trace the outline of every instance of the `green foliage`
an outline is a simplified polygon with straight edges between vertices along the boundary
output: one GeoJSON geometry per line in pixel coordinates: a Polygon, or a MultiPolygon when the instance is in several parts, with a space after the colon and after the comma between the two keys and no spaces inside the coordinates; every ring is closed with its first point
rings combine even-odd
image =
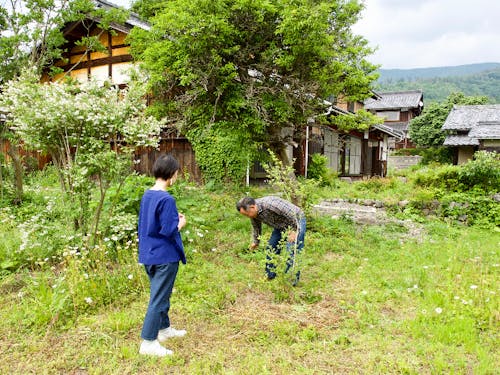
{"type": "Polygon", "coordinates": [[[425,107],[421,115],[416,117],[410,121],[409,128],[409,135],[412,141],[419,147],[442,146],[446,135],[441,129],[449,113],[454,105],[465,105],[484,104],[488,103],[488,98],[484,96],[476,96],[468,97],[461,93],[453,93],[448,96],[446,100],[440,103],[432,103],[425,107]]]}
{"type": "Polygon", "coordinates": [[[59,84],[40,84],[38,76],[28,72],[18,79],[10,81],[5,87],[0,102],[9,114],[7,124],[23,141],[25,147],[46,152],[51,155],[59,175],[62,197],[71,208],[73,214],[70,221],[85,234],[91,231],[95,243],[106,193],[113,183],[122,181],[132,170],[132,156],[136,146],[156,146],[161,125],[159,121],[144,115],[146,104],[144,83],[132,81],[127,89],[119,90],[93,82],[82,84],[75,82],[59,84]],[[98,187],[98,197],[95,201],[92,193],[94,185],[98,187]]]}
{"type": "Polygon", "coordinates": [[[335,125],[339,130],[347,132],[351,130],[365,130],[374,125],[383,123],[383,119],[363,109],[359,109],[356,113],[349,115],[341,115],[331,116],[329,119],[329,123],[335,125]]]}
{"type": "Polygon", "coordinates": [[[442,166],[436,165],[432,165],[417,172],[414,177],[414,181],[417,185],[429,187],[434,187],[456,192],[478,190],[486,192],[498,192],[500,189],[500,159],[498,154],[481,151],[475,153],[475,159],[470,161],[463,165],[459,166],[448,165],[442,166]]]}
{"type": "MultiPolygon", "coordinates": [[[[154,99],[154,113],[167,115],[189,139],[196,153],[198,163],[210,179],[230,178],[237,181],[248,164],[258,159],[257,149],[270,149],[282,158],[285,147],[292,139],[298,143],[305,137],[304,129],[308,119],[323,114],[326,108],[321,99],[332,95],[361,100],[370,95],[370,83],[376,78],[375,67],[364,59],[372,52],[366,40],[352,33],[351,26],[358,20],[362,5],[356,1],[301,1],[290,2],[259,0],[254,1],[240,0],[229,2],[221,0],[173,0],[155,5],[142,1],[134,7],[150,18],[152,31],[133,29],[130,37],[132,53],[148,72],[154,99]]],[[[366,126],[367,113],[351,117],[349,127],[366,126]]]]}
{"type": "Polygon", "coordinates": [[[480,151],[474,154],[474,159],[466,163],[460,170],[460,182],[468,189],[482,189],[487,192],[500,192],[500,155],[494,152],[480,151]]]}
{"type": "Polygon", "coordinates": [[[242,181],[248,168],[249,161],[253,159],[249,156],[255,154],[255,146],[245,142],[244,137],[233,129],[228,128],[228,124],[224,123],[213,124],[209,129],[195,129],[188,131],[187,136],[191,139],[191,143],[195,151],[198,164],[200,168],[204,173],[205,179],[209,181],[227,182],[231,181],[237,183],[242,181]]]}
{"type": "Polygon", "coordinates": [[[308,164],[307,177],[318,181],[320,186],[334,186],[339,176],[328,167],[328,160],[326,156],[321,154],[311,154],[310,163],[308,164]]]}
{"type": "Polygon", "coordinates": [[[317,197],[314,193],[315,189],[319,186],[320,181],[314,180],[297,180],[293,167],[284,165],[273,152],[269,152],[270,156],[270,161],[264,168],[268,176],[270,185],[277,189],[283,194],[283,198],[288,200],[300,207],[307,213],[308,213],[317,197]]]}

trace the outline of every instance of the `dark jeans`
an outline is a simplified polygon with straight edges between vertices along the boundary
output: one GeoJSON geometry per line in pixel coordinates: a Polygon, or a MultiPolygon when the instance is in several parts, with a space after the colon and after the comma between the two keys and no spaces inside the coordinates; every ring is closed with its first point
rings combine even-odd
{"type": "Polygon", "coordinates": [[[166,328],[170,326],[170,322],[168,314],[170,307],[170,298],[175,280],[178,270],[179,262],[157,265],[145,265],[145,269],[150,281],[150,299],[146,315],[144,321],[141,336],[144,340],[156,340],[158,335],[159,330],[166,328]]]}
{"type": "MultiPolygon", "coordinates": [[[[287,232],[278,229],[274,229],[268,243],[268,252],[266,256],[266,273],[268,278],[272,279],[276,277],[276,265],[272,262],[273,254],[280,254],[281,252],[280,243],[284,234],[285,236],[287,232]]],[[[286,242],[286,246],[289,256],[286,264],[285,273],[289,271],[291,267],[295,268],[295,254],[299,254],[303,248],[304,244],[306,229],[306,218],[299,219],[299,225],[296,242],[286,242]]],[[[300,277],[300,271],[297,265],[294,284],[295,286],[298,282],[300,277]]]]}

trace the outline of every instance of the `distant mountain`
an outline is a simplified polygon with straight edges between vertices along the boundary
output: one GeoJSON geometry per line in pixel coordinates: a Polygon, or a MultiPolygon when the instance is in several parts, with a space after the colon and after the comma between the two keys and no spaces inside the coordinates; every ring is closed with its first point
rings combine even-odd
{"type": "Polygon", "coordinates": [[[438,101],[443,101],[450,94],[454,92],[461,92],[468,96],[488,96],[492,103],[500,103],[500,63],[484,63],[467,65],[446,67],[438,67],[411,69],[380,69],[381,75],[375,86],[375,91],[396,91],[413,90],[418,89],[423,91],[424,95],[424,100],[426,103],[438,101]]]}
{"type": "Polygon", "coordinates": [[[406,80],[411,80],[423,78],[427,78],[448,77],[469,75],[495,69],[500,67],[500,63],[479,63],[477,64],[473,64],[454,66],[406,69],[379,69],[380,76],[378,80],[381,84],[387,81],[391,81],[403,79],[406,80]]]}

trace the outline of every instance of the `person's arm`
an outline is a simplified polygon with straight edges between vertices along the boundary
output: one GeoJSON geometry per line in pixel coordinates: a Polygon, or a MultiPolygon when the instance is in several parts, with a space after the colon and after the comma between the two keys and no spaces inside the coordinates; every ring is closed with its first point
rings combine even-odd
{"type": "MultiPolygon", "coordinates": [[[[164,199],[159,209],[161,210],[159,214],[160,228],[160,234],[166,237],[170,237],[179,231],[179,227],[181,224],[181,216],[178,212],[173,198],[168,199],[164,199]]],[[[183,220],[185,226],[185,217],[183,220]]]]}
{"type": "Polygon", "coordinates": [[[262,230],[262,224],[260,220],[251,219],[252,227],[253,228],[252,235],[252,244],[250,245],[250,249],[254,249],[258,247],[260,241],[260,237],[262,230]]]}

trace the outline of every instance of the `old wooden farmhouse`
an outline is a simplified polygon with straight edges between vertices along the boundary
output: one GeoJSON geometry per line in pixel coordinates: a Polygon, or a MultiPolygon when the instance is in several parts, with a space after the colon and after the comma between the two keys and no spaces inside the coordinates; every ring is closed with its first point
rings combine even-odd
{"type": "Polygon", "coordinates": [[[386,92],[377,93],[376,97],[370,98],[365,101],[365,108],[371,112],[384,119],[384,125],[388,126],[394,131],[402,134],[402,138],[398,141],[395,137],[391,140],[396,142],[390,144],[390,149],[410,148],[414,146],[408,136],[408,129],[409,123],[412,119],[421,114],[424,106],[422,90],[412,90],[410,91],[386,92]]]}
{"type": "Polygon", "coordinates": [[[462,105],[453,107],[441,129],[449,133],[445,138],[444,145],[454,148],[454,164],[463,164],[472,158],[475,151],[482,150],[500,152],[500,103],[493,105],[462,105]]]}

